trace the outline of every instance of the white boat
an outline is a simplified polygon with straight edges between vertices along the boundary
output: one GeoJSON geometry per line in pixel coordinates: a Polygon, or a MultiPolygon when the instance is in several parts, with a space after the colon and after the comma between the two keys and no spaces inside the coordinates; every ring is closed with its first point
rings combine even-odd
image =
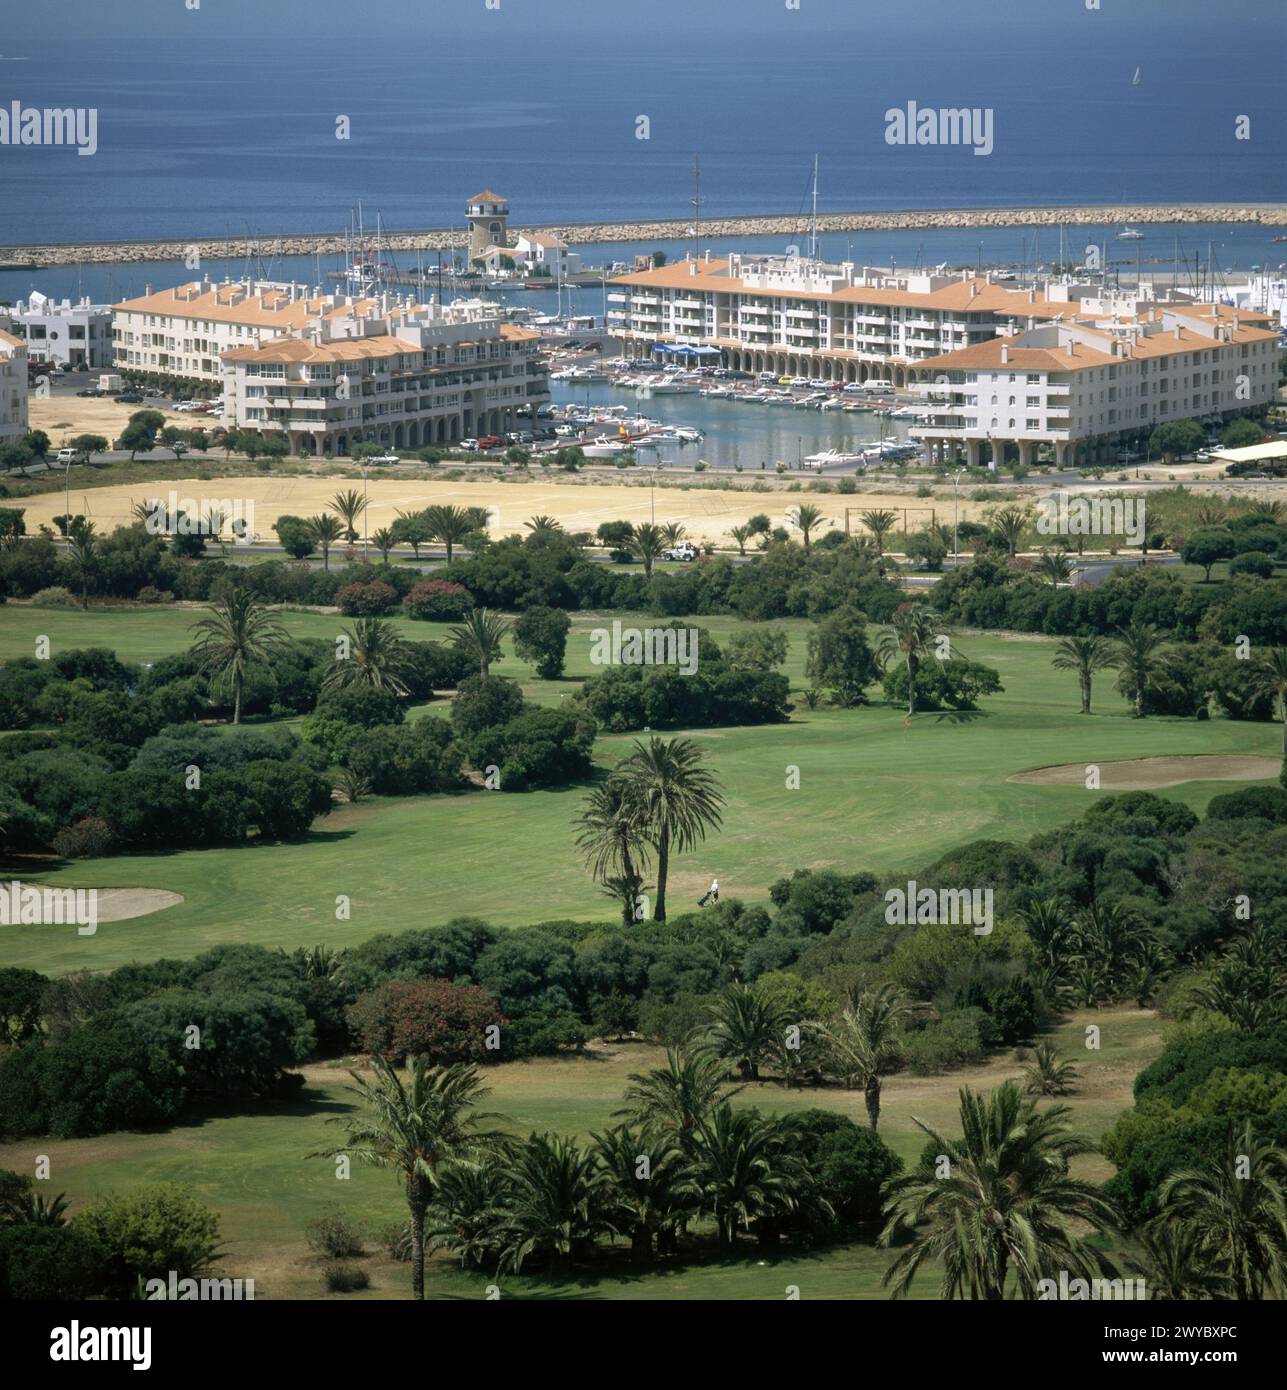
{"type": "Polygon", "coordinates": [[[1125,225],[1117,234],[1117,240],[1140,240],[1144,239],[1144,233],[1125,225]]]}
{"type": "Polygon", "coordinates": [[[865,454],[838,450],[833,448],[806,456],[802,463],[807,467],[819,469],[830,466],[850,466],[865,465],[868,461],[865,454]]]}
{"type": "Polygon", "coordinates": [[[600,436],[591,442],[582,446],[582,452],[587,458],[614,457],[635,446],[628,440],[613,440],[605,436],[600,436]]]}

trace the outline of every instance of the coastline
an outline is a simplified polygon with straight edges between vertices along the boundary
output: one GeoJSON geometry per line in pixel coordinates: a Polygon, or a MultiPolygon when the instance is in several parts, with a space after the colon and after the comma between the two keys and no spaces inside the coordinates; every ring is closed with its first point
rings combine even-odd
{"type": "MultiPolygon", "coordinates": [[[[894,210],[818,214],[818,231],[826,232],[1077,225],[1150,224],[1248,224],[1287,228],[1287,202],[1267,203],[1092,204],[1068,206],[894,210]]],[[[343,234],[302,233],[260,237],[165,239],[0,246],[0,269],[21,269],[80,264],[145,262],[188,258],[195,251],[201,257],[217,258],[260,249],[284,256],[342,253],[346,245],[343,234]]],[[[691,223],[684,219],[550,224],[520,230],[556,236],[569,244],[663,241],[691,237],[691,223]]],[[[703,221],[701,235],[710,238],[797,234],[801,219],[795,215],[748,215],[703,221]]],[[[382,234],[382,244],[391,251],[459,249],[463,243],[463,229],[431,228],[382,234]]]]}

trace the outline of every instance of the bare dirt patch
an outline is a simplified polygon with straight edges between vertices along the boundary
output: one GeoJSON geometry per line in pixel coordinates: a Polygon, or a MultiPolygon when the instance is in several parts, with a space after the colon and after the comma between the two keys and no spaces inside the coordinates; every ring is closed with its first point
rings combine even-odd
{"type": "MultiPolygon", "coordinates": [[[[1114,791],[1153,790],[1192,781],[1256,781],[1276,778],[1281,768],[1280,759],[1254,755],[1192,755],[1186,756],[1158,757],[1098,764],[1101,788],[1114,791]]],[[[1011,775],[1006,781],[1036,785],[1085,785],[1088,764],[1084,762],[1041,768],[1011,775]]]]}

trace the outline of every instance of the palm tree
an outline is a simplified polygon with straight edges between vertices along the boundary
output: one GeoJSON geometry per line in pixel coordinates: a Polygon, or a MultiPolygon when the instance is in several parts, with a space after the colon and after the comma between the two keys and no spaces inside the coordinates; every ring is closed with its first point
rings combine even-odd
{"type": "Polygon", "coordinates": [[[1111,1263],[1087,1241],[1085,1231],[1070,1232],[1068,1222],[1080,1222],[1102,1231],[1116,1224],[1114,1208],[1094,1185],[1069,1176],[1069,1160],[1094,1149],[1089,1141],[1067,1130],[1068,1105],[1059,1104],[1040,1112],[1014,1082],[1006,1082],[986,1096],[960,1091],[961,1139],[947,1139],[916,1119],[916,1124],[928,1135],[945,1171],[926,1166],[895,1183],[879,1244],[888,1246],[907,1235],[909,1243],[883,1276],[896,1298],[906,1293],[926,1260],[943,1263],[940,1298],[1002,1299],[1011,1278],[1020,1297],[1031,1299],[1038,1293],[1038,1281],[1065,1269],[1071,1277],[1094,1277],[1113,1273],[1111,1263]]]}
{"type": "Polygon", "coordinates": [[[92,577],[97,568],[99,538],[96,533],[95,523],[79,516],[68,523],[67,533],[71,558],[80,578],[82,609],[88,611],[88,588],[92,577]]]}
{"type": "Polygon", "coordinates": [[[1070,1091],[1078,1075],[1077,1068],[1070,1062],[1061,1062],[1052,1043],[1044,1040],[1035,1048],[1030,1061],[1024,1070],[1026,1094],[1046,1097],[1066,1094],[1070,1091]]]}
{"type": "Polygon", "coordinates": [[[1267,695],[1276,703],[1281,703],[1283,724],[1282,729],[1282,751],[1287,758],[1287,648],[1272,648],[1253,666],[1251,674],[1252,700],[1267,695]]]}
{"type": "Polygon", "coordinates": [[[466,509],[449,505],[437,505],[426,508],[423,513],[432,537],[445,544],[447,564],[452,562],[454,545],[460,542],[473,531],[477,529],[466,509]]]}
{"type": "Polygon", "coordinates": [[[345,533],[343,523],[334,515],[322,514],[308,519],[307,524],[309,537],[322,551],[324,563],[324,570],[329,570],[329,551],[332,545],[344,537],[345,533]]]}
{"type": "Polygon", "coordinates": [[[1165,640],[1153,624],[1133,621],[1118,629],[1119,637],[1112,645],[1112,664],[1119,669],[1118,689],[1123,694],[1133,698],[1135,717],[1144,717],[1146,689],[1157,668],[1160,648],[1165,640]]]}
{"type": "Polygon", "coordinates": [[[597,1155],[611,1182],[604,1199],[611,1225],[630,1238],[634,1259],[648,1260],[654,1252],[654,1241],[663,1254],[675,1249],[677,1231],[695,1209],[700,1191],[684,1153],[669,1137],[621,1124],[602,1134],[591,1134],[597,1155]]]}
{"type": "Polygon", "coordinates": [[[800,1192],[808,1185],[809,1173],[803,1160],[790,1146],[778,1120],[762,1118],[755,1110],[736,1110],[726,1103],[720,1105],[708,1122],[699,1127],[695,1139],[694,1171],[701,1193],[702,1207],[715,1218],[720,1249],[728,1253],[735,1245],[737,1225],[749,1227],[753,1221],[770,1220],[795,1208],[800,1192]]]}
{"type": "Polygon", "coordinates": [[[657,852],[657,883],[654,921],[666,921],[666,888],[671,850],[687,852],[705,839],[708,828],[719,829],[722,823],[720,807],[725,803],[716,774],[701,765],[701,751],[691,739],[679,738],[668,741],[653,736],[647,745],[635,741],[634,750],[618,769],[629,785],[628,795],[637,808],[641,831],[657,852]]]}
{"type": "Polygon", "coordinates": [[[387,527],[376,529],[371,538],[379,551],[383,561],[387,562],[391,551],[397,544],[397,539],[392,529],[387,527]]]}
{"type": "MultiPolygon", "coordinates": [[[[425,1226],[425,1249],[447,1248],[459,1256],[463,1266],[475,1268],[495,1267],[503,1248],[500,1220],[510,1189],[510,1167],[507,1155],[508,1145],[499,1144],[476,1159],[454,1159],[441,1164],[437,1169],[425,1226]]],[[[411,1246],[411,1227],[409,1222],[405,1231],[407,1251],[411,1246]]]]}
{"type": "Polygon", "coordinates": [[[1071,564],[1063,551],[1044,548],[1037,561],[1035,571],[1053,587],[1068,581],[1071,574],[1071,564]]]}
{"type": "Polygon", "coordinates": [[[1038,960],[1048,967],[1057,969],[1063,964],[1064,948],[1070,941],[1072,933],[1072,917],[1064,900],[1053,896],[1042,899],[1034,899],[1018,909],[1018,915],[1026,933],[1038,951],[1038,960]]]}
{"type": "Polygon", "coordinates": [[[890,510],[868,510],[861,514],[860,519],[864,526],[871,532],[878,556],[883,554],[884,538],[897,522],[897,514],[890,510]]]}
{"type": "Polygon", "coordinates": [[[525,523],[526,528],[534,534],[544,533],[549,534],[562,532],[563,528],[555,518],[547,515],[537,515],[525,523]]]}
{"type": "Polygon", "coordinates": [[[810,544],[811,532],[822,523],[824,519],[820,508],[814,505],[801,503],[795,507],[790,517],[793,526],[801,532],[804,549],[808,551],[810,544]]]}
{"type": "Polygon", "coordinates": [[[1143,1279],[1150,1298],[1154,1300],[1210,1300],[1228,1292],[1223,1276],[1208,1261],[1203,1236],[1192,1226],[1158,1219],[1138,1233],[1138,1238],[1142,1253],[1142,1259],[1128,1261],[1128,1268],[1143,1279]]]}
{"type": "Polygon", "coordinates": [[[1276,524],[1282,521],[1287,513],[1287,508],[1281,500],[1260,500],[1252,503],[1247,514],[1265,522],[1276,524]]]}
{"type": "Polygon", "coordinates": [[[739,555],[744,556],[746,552],[746,543],[753,536],[748,526],[740,525],[730,529],[729,534],[739,547],[739,555]]]}
{"type": "Polygon", "coordinates": [[[626,1108],[613,1114],[672,1140],[685,1155],[692,1155],[695,1132],[712,1116],[716,1107],[737,1094],[742,1088],[727,1089],[725,1082],[726,1069],[722,1060],[707,1048],[698,1047],[686,1049],[667,1048],[666,1066],[643,1073],[630,1074],[624,1097],[626,1108]]]}
{"type": "Polygon", "coordinates": [[[1088,715],[1091,711],[1092,680],[1096,671],[1113,666],[1116,659],[1112,645],[1106,637],[1093,635],[1088,637],[1072,637],[1061,639],[1056,647],[1052,664],[1056,669],[1076,671],[1079,678],[1081,694],[1081,713],[1088,715]]]}
{"type": "Polygon", "coordinates": [[[647,848],[639,818],[638,806],[630,795],[630,785],[623,777],[615,776],[597,784],[588,793],[577,821],[577,846],[586,856],[587,866],[592,875],[622,901],[623,925],[629,926],[635,919],[635,903],[643,887],[643,873],[647,865],[647,848]]]}
{"type": "Polygon", "coordinates": [[[1189,1227],[1201,1242],[1207,1263],[1222,1275],[1234,1300],[1257,1301],[1287,1292],[1287,1151],[1257,1139],[1249,1119],[1239,1131],[1228,1125],[1223,1153],[1168,1177],[1159,1192],[1160,1219],[1189,1227]]]}
{"type": "Polygon", "coordinates": [[[687,537],[687,529],[682,523],[673,522],[665,524],[661,529],[666,546],[671,547],[676,546],[687,537]]]}
{"type": "Polygon", "coordinates": [[[735,982],[719,994],[709,1009],[712,1021],[708,1034],[708,1042],[721,1058],[735,1060],[742,1081],[758,1080],[759,1062],[772,1048],[785,1021],[781,1008],[760,988],[735,982]]]}
{"type": "Polygon", "coordinates": [[[664,535],[661,529],[651,523],[644,523],[636,528],[630,543],[632,548],[638,553],[644,566],[645,578],[651,578],[654,563],[666,547],[664,535]]]}
{"type": "Polygon", "coordinates": [[[391,1063],[377,1056],[371,1059],[374,1081],[350,1071],[356,1085],[347,1088],[356,1095],[361,1113],[330,1118],[347,1130],[347,1142],[309,1156],[320,1157],[350,1156],[377,1167],[392,1168],[402,1181],[410,1215],[413,1299],[424,1299],[425,1219],[438,1169],[449,1160],[474,1158],[503,1142],[499,1134],[481,1129],[482,1122],[500,1117],[478,1113],[474,1107],[489,1094],[474,1066],[462,1064],[434,1068],[421,1055],[409,1058],[405,1084],[391,1063]]]}
{"type": "Polygon", "coordinates": [[[1019,542],[1028,523],[1028,514],[1024,509],[1013,507],[1000,509],[991,519],[992,528],[1006,546],[1009,554],[1012,558],[1016,555],[1019,542]]]}
{"type": "Polygon", "coordinates": [[[337,657],[323,677],[322,690],[340,689],[352,686],[363,686],[385,690],[400,698],[409,694],[408,678],[412,669],[411,649],[390,622],[376,618],[357,618],[350,629],[342,629],[348,648],[348,658],[337,657]]]}
{"type": "Polygon", "coordinates": [[[357,522],[365,510],[366,504],[361,493],[356,488],[336,493],[328,506],[343,522],[346,528],[346,539],[351,544],[358,540],[357,522]]]}
{"type": "Polygon", "coordinates": [[[518,1273],[531,1254],[545,1255],[555,1271],[565,1269],[570,1262],[587,1254],[598,1235],[614,1231],[607,1214],[611,1179],[594,1152],[582,1149],[573,1138],[548,1134],[534,1134],[518,1149],[511,1164],[507,1191],[498,1218],[502,1245],[498,1269],[518,1273]]]}
{"type": "Polygon", "coordinates": [[[502,640],[510,629],[510,624],[499,615],[484,608],[475,607],[467,614],[463,623],[451,629],[449,634],[456,649],[478,663],[480,674],[485,677],[489,675],[490,662],[502,656],[502,640]]]}
{"type": "Polygon", "coordinates": [[[879,1119],[882,1075],[889,1071],[899,1059],[899,1038],[902,1022],[910,1011],[910,1006],[895,985],[885,984],[876,989],[859,994],[852,1007],[844,1010],[826,1025],[816,1025],[814,1030],[823,1044],[823,1068],[849,1088],[863,1087],[870,1129],[876,1131],[879,1119]]]}
{"type": "Polygon", "coordinates": [[[905,662],[908,678],[908,717],[915,714],[915,686],[916,672],[942,627],[942,621],[934,610],[924,605],[912,603],[905,603],[898,606],[891,617],[890,630],[882,634],[878,641],[875,654],[882,666],[901,656],[905,662]]]}
{"type": "Polygon", "coordinates": [[[290,641],[287,632],[268,607],[260,602],[249,589],[237,587],[232,589],[213,605],[209,615],[193,625],[193,630],[201,634],[191,650],[201,672],[214,682],[231,684],[234,699],[233,724],[240,724],[243,688],[247,669],[253,661],[267,662],[290,641]]]}

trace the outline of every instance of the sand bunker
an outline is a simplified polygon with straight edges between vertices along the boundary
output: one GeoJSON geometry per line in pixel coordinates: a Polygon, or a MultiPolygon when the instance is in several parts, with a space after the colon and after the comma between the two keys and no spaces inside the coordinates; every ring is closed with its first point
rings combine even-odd
{"type": "MultiPolygon", "coordinates": [[[[1252,755],[1190,755],[1098,763],[1101,789],[1113,791],[1154,790],[1192,781],[1256,781],[1277,778],[1282,766],[1281,759],[1252,755]]],[[[1015,774],[1007,778],[1008,782],[1040,785],[1085,785],[1089,762],[1081,762],[1037,769],[1015,774]]]]}
{"type": "MultiPolygon", "coordinates": [[[[184,901],[183,895],[166,890],[133,887],[135,888],[101,888],[97,890],[97,922],[102,923],[124,920],[144,916],[176,905],[184,901]]],[[[21,880],[27,886],[42,889],[54,886],[21,880]]]]}

